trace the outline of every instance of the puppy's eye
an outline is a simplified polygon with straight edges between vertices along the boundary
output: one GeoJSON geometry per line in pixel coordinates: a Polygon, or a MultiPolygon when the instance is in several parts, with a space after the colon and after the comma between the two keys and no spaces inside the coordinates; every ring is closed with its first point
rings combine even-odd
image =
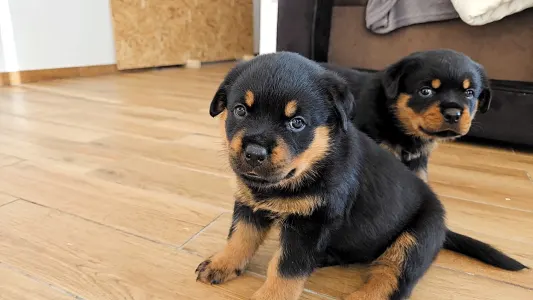
{"type": "Polygon", "coordinates": [[[298,132],[304,129],[306,125],[305,120],[301,117],[295,117],[289,121],[288,126],[290,130],[294,132],[298,132]]]}
{"type": "Polygon", "coordinates": [[[465,91],[465,96],[469,99],[470,99],[474,97],[474,91],[471,89],[469,89],[465,91]]]}
{"type": "Polygon", "coordinates": [[[245,106],[240,104],[236,106],[235,107],[233,111],[235,116],[236,117],[240,119],[245,118],[247,114],[247,110],[245,106]]]}
{"type": "Polygon", "coordinates": [[[433,96],[433,90],[431,88],[427,87],[424,87],[419,90],[419,95],[426,98],[431,96],[432,94],[433,96]]]}

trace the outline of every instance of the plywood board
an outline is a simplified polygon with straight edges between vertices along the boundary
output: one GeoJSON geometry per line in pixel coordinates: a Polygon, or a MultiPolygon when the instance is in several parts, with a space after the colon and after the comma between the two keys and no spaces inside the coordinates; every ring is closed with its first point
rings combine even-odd
{"type": "Polygon", "coordinates": [[[119,69],[129,69],[183,64],[188,60],[192,59],[204,62],[241,58],[245,55],[253,53],[253,9],[252,0],[111,0],[112,14],[117,64],[119,69]]]}

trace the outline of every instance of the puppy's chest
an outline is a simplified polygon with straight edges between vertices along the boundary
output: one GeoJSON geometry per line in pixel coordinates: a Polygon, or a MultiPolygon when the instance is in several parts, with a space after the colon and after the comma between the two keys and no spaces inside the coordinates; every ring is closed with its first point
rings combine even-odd
{"type": "Polygon", "coordinates": [[[273,195],[257,194],[253,192],[247,187],[239,183],[235,196],[235,201],[242,203],[249,207],[255,211],[267,211],[279,217],[283,218],[292,215],[309,216],[318,208],[325,204],[324,198],[321,196],[313,194],[301,195],[289,194],[291,195],[273,195]]]}
{"type": "Polygon", "coordinates": [[[399,144],[392,144],[384,141],[380,143],[380,146],[394,155],[403,162],[408,162],[419,158],[422,156],[428,156],[434,148],[436,146],[434,142],[430,142],[420,145],[408,147],[403,146],[399,144]]]}

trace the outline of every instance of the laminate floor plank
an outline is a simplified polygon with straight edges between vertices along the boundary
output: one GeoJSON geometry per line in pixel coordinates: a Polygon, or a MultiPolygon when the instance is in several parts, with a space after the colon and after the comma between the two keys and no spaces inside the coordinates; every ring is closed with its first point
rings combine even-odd
{"type": "MultiPolygon", "coordinates": [[[[263,282],[267,264],[278,245],[277,232],[273,232],[254,258],[244,276],[219,286],[210,286],[195,282],[194,270],[199,262],[223,247],[229,227],[235,183],[223,145],[219,120],[209,116],[209,103],[226,73],[234,64],[207,64],[198,69],[169,68],[91,77],[40,82],[0,89],[0,279],[0,299],[106,299],[248,299],[263,282]]],[[[533,153],[516,149],[452,142],[441,144],[431,156],[429,170],[430,184],[442,200],[447,212],[447,222],[451,229],[491,244],[533,268],[533,153]]],[[[454,299],[533,300],[533,271],[506,272],[444,249],[415,289],[411,299],[454,299]]],[[[348,268],[333,267],[317,270],[308,281],[302,299],[339,299],[361,286],[365,278],[365,266],[352,266],[348,268]]]]}

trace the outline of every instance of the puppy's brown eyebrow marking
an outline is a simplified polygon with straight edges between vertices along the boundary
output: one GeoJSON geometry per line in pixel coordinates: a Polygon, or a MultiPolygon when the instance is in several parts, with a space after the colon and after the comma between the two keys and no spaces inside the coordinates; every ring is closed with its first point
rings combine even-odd
{"type": "Polygon", "coordinates": [[[432,88],[437,89],[441,86],[441,82],[440,79],[433,79],[431,82],[431,84],[432,88]]]}
{"type": "Polygon", "coordinates": [[[285,107],[285,116],[290,117],[294,116],[295,112],[296,114],[297,106],[297,101],[295,100],[290,100],[285,107]]]}
{"type": "Polygon", "coordinates": [[[252,107],[252,106],[254,103],[254,95],[252,91],[248,90],[247,90],[245,94],[245,103],[249,106],[247,107],[252,107]]]}
{"type": "Polygon", "coordinates": [[[471,84],[470,80],[468,79],[464,79],[463,84],[463,88],[466,89],[470,88],[471,84]]]}

